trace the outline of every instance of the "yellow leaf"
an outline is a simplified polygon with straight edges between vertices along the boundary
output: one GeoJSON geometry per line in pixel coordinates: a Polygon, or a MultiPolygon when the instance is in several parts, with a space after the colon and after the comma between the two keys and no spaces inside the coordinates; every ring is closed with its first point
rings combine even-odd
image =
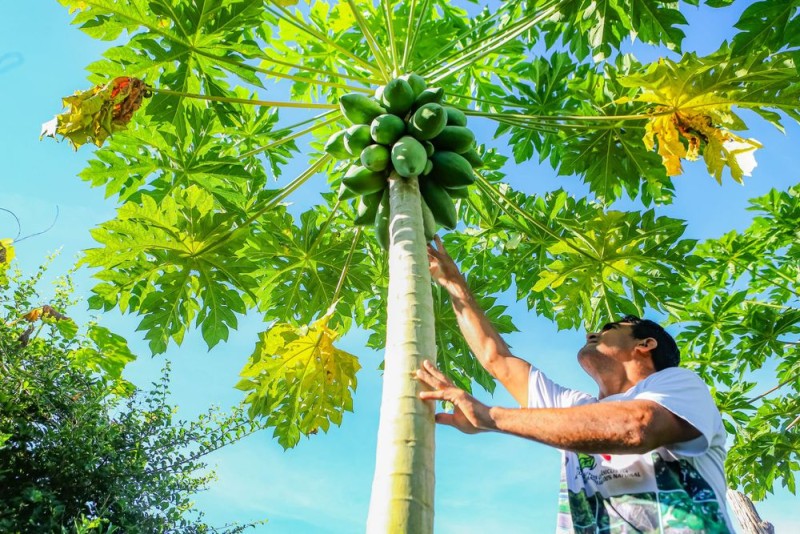
{"type": "Polygon", "coordinates": [[[0,239],[0,287],[4,286],[8,283],[8,279],[6,273],[10,266],[11,262],[15,257],[15,251],[12,245],[14,239],[6,238],[4,239],[0,239]]]}

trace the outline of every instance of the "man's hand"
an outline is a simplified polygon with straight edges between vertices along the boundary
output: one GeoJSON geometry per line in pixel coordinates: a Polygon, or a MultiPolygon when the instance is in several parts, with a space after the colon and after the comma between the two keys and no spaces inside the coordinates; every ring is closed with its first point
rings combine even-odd
{"type": "Polygon", "coordinates": [[[417,378],[423,383],[431,387],[434,391],[423,391],[418,396],[423,400],[437,400],[448,401],[454,404],[454,410],[453,414],[445,413],[436,413],[435,422],[452,426],[467,434],[473,434],[494,429],[489,413],[489,408],[461,389],[457,387],[439,370],[428,360],[424,360],[423,365],[417,372],[417,378]]]}
{"type": "Polygon", "coordinates": [[[427,247],[431,278],[438,284],[448,289],[448,287],[454,283],[463,282],[463,278],[457,266],[445,249],[438,235],[434,236],[436,248],[429,244],[427,247]]]}

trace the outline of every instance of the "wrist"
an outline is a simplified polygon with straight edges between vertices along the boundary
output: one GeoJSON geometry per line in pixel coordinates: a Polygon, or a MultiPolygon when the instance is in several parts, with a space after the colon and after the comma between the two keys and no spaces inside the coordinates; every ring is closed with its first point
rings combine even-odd
{"type": "Polygon", "coordinates": [[[502,407],[488,407],[487,413],[487,417],[485,422],[482,426],[482,430],[486,431],[501,432],[500,428],[498,425],[498,421],[502,414],[502,407]]]}

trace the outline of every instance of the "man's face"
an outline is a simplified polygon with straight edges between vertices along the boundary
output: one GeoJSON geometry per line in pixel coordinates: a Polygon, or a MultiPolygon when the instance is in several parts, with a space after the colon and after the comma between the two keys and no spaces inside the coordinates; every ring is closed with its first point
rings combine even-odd
{"type": "Polygon", "coordinates": [[[611,366],[616,362],[622,362],[630,358],[638,342],[633,336],[633,324],[625,322],[606,323],[598,332],[586,333],[586,343],[578,352],[578,360],[580,364],[589,374],[593,375],[592,371],[601,371],[611,366]]]}

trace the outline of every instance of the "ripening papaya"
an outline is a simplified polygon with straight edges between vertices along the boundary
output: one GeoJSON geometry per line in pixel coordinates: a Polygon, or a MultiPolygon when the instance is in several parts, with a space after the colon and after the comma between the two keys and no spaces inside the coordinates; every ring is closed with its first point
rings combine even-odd
{"type": "Polygon", "coordinates": [[[456,108],[450,106],[446,106],[445,110],[447,114],[447,125],[452,126],[458,126],[465,127],[467,124],[467,118],[465,114],[460,110],[456,108]]]}
{"type": "Polygon", "coordinates": [[[358,193],[355,192],[349,188],[342,182],[339,189],[337,196],[338,200],[342,201],[357,197],[358,193]]]}
{"type": "Polygon", "coordinates": [[[374,224],[379,204],[383,195],[383,190],[381,190],[371,194],[362,196],[359,199],[356,210],[356,215],[354,219],[354,224],[359,226],[364,225],[374,224]]]}
{"type": "Polygon", "coordinates": [[[484,163],[474,147],[473,147],[468,150],[462,153],[461,156],[469,162],[473,169],[484,167],[484,163]]]}
{"type": "Polygon", "coordinates": [[[433,144],[429,141],[423,141],[422,143],[425,148],[428,159],[429,158],[434,154],[435,148],[433,144]]]}
{"type": "Polygon", "coordinates": [[[391,158],[392,164],[396,172],[401,176],[406,177],[417,176],[421,174],[425,167],[427,160],[425,149],[417,140],[410,136],[404,136],[393,145],[391,153],[391,158]]]}
{"type": "Polygon", "coordinates": [[[388,250],[390,243],[389,229],[390,215],[389,189],[388,187],[383,190],[381,199],[378,205],[377,212],[374,221],[377,241],[383,250],[388,250]]]}
{"type": "Polygon", "coordinates": [[[342,130],[335,133],[330,136],[327,141],[324,148],[325,152],[339,160],[350,159],[352,156],[346,149],[344,145],[344,137],[347,130],[342,130]]]}
{"type": "Polygon", "coordinates": [[[341,97],[339,101],[340,108],[344,116],[353,124],[370,124],[373,119],[379,115],[386,113],[386,109],[382,107],[379,103],[362,94],[351,93],[341,97]]]}
{"type": "Polygon", "coordinates": [[[410,109],[415,101],[415,94],[410,84],[404,79],[398,78],[392,80],[385,85],[380,100],[381,104],[391,113],[403,117],[410,109]]]}
{"type": "Polygon", "coordinates": [[[456,199],[465,199],[469,197],[469,187],[461,187],[459,188],[445,188],[446,192],[450,195],[451,198],[456,199]]]}
{"type": "Polygon", "coordinates": [[[346,187],[358,195],[366,195],[374,193],[383,189],[386,185],[386,177],[384,172],[375,172],[370,170],[365,167],[357,165],[353,165],[345,174],[342,180],[346,187]]]}
{"type": "Polygon", "coordinates": [[[436,151],[431,158],[433,168],[429,176],[433,180],[442,187],[453,188],[465,187],[474,184],[475,178],[472,167],[466,159],[457,153],[448,151],[436,151]]]}
{"type": "Polygon", "coordinates": [[[420,180],[420,191],[424,199],[431,211],[437,223],[450,230],[454,229],[457,224],[457,213],[453,201],[445,189],[429,179],[420,180]]]}
{"type": "Polygon", "coordinates": [[[451,151],[460,154],[467,151],[474,145],[475,139],[473,132],[468,128],[461,126],[445,126],[439,134],[431,140],[437,151],[451,151]]]}
{"type": "Polygon", "coordinates": [[[415,98],[427,88],[426,83],[422,77],[414,73],[405,74],[399,77],[408,82],[414,92],[414,96],[415,98]]]}
{"type": "Polygon", "coordinates": [[[374,144],[363,149],[360,155],[360,159],[363,166],[372,171],[383,171],[387,168],[390,161],[390,154],[389,150],[386,146],[378,144],[374,144]]]}
{"type": "Polygon", "coordinates": [[[344,145],[347,151],[353,156],[358,157],[365,148],[373,143],[370,131],[370,126],[362,124],[358,124],[348,128],[344,136],[344,145]]]}
{"type": "Polygon", "coordinates": [[[431,139],[435,137],[445,128],[447,116],[443,107],[435,103],[428,103],[416,110],[409,121],[408,126],[408,131],[416,138],[421,141],[431,139]]]}
{"type": "Polygon", "coordinates": [[[382,114],[375,118],[370,125],[370,131],[373,140],[377,143],[390,146],[396,142],[405,132],[406,127],[404,121],[399,117],[393,114],[382,114]]]}

